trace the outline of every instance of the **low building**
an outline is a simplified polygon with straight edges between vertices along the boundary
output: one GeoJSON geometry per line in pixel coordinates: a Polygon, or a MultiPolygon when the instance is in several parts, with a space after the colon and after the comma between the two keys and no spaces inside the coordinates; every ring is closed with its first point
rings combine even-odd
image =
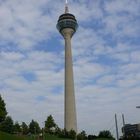
{"type": "Polygon", "coordinates": [[[122,131],[124,135],[124,137],[136,137],[140,138],[140,124],[126,124],[124,125],[126,126],[122,127],[122,131]]]}

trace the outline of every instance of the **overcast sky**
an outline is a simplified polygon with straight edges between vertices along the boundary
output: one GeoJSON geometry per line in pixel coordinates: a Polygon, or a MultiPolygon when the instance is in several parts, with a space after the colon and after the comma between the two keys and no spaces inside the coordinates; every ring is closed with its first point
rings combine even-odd
{"type": "MultiPolygon", "coordinates": [[[[92,133],[97,134],[100,130],[107,129],[111,130],[114,135],[115,130],[114,121],[114,114],[117,112],[119,127],[122,125],[121,114],[124,113],[126,123],[140,123],[140,110],[135,107],[140,104],[140,0],[69,0],[69,6],[70,12],[74,14],[78,20],[79,26],[77,33],[73,37],[72,42],[73,60],[74,70],[75,90],[77,111],[78,129],[79,131],[86,130],[88,134],[92,133]]],[[[64,124],[64,40],[57,30],[56,25],[59,15],[64,13],[64,0],[0,0],[0,93],[6,102],[6,106],[10,116],[12,116],[15,121],[24,121],[28,123],[33,119],[39,122],[41,126],[48,115],[52,114],[57,124],[62,128],[64,124]]]]}

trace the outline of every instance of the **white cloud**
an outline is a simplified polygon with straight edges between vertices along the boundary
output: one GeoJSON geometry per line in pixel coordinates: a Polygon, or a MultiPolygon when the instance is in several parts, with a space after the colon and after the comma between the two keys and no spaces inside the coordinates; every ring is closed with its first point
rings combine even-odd
{"type": "Polygon", "coordinates": [[[10,61],[8,60],[13,61],[20,60],[24,58],[24,55],[20,53],[12,52],[1,52],[0,56],[2,60],[2,58],[5,60],[10,61]]]}

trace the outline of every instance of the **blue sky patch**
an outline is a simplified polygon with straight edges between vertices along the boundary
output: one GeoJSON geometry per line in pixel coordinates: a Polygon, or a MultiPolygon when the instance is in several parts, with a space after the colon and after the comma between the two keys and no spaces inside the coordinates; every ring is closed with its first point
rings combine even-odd
{"type": "Polygon", "coordinates": [[[42,102],[46,100],[46,97],[42,96],[37,96],[36,99],[37,101],[42,102]]]}
{"type": "Polygon", "coordinates": [[[32,82],[37,80],[36,75],[32,72],[23,72],[22,75],[23,78],[29,82],[32,82]]]}

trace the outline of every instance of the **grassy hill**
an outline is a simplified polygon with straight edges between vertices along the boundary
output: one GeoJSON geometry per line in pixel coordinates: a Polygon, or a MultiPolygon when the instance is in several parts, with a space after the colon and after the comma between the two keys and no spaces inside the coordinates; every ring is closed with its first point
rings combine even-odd
{"type": "MultiPolygon", "coordinates": [[[[0,132],[0,140],[39,140],[32,137],[28,137],[18,136],[12,135],[2,132],[0,132]]],[[[45,138],[45,140],[72,140],[70,139],[58,138],[58,137],[50,135],[46,135],[45,138]]],[[[100,139],[95,139],[98,140],[112,140],[110,139],[98,138],[100,139]]]]}
{"type": "Polygon", "coordinates": [[[32,140],[34,139],[30,138],[18,136],[11,135],[3,132],[0,132],[0,140],[32,140]]]}
{"type": "MultiPolygon", "coordinates": [[[[0,140],[38,140],[36,137],[36,139],[33,137],[29,137],[17,136],[9,134],[2,132],[0,132],[0,140]]],[[[59,138],[55,136],[50,135],[46,135],[45,138],[45,140],[69,140],[71,139],[67,139],[59,138]]]]}
{"type": "Polygon", "coordinates": [[[98,138],[95,140],[111,140],[113,139],[103,138],[98,138]]]}

